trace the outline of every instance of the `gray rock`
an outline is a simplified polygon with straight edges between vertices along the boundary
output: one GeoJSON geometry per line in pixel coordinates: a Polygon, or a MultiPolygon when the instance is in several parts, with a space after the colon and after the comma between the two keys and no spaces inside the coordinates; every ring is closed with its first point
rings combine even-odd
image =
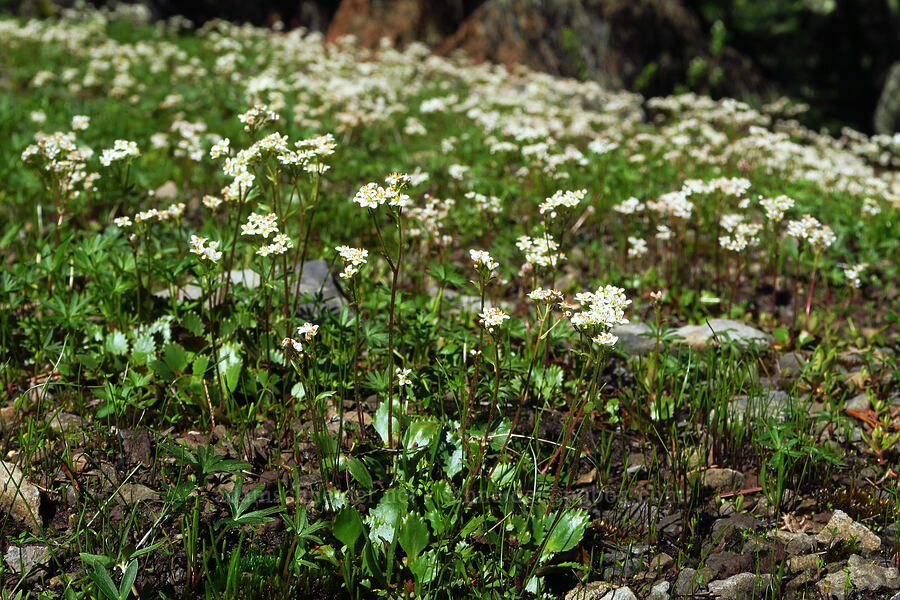
{"type": "Polygon", "coordinates": [[[49,564],[50,554],[46,546],[40,545],[15,546],[11,545],[4,556],[4,560],[14,574],[20,575],[29,573],[35,568],[41,566],[45,566],[49,564]]]}
{"type": "Polygon", "coordinates": [[[676,597],[682,597],[696,595],[700,590],[701,586],[698,580],[697,571],[691,568],[685,568],[680,571],[675,583],[674,589],[676,597]]]}
{"type": "Polygon", "coordinates": [[[74,429],[78,429],[84,424],[84,420],[80,416],[65,412],[57,412],[49,417],[48,422],[51,428],[58,433],[65,433],[74,429]]]}
{"type": "Polygon", "coordinates": [[[846,401],[844,406],[845,410],[851,410],[864,411],[869,409],[869,400],[866,393],[861,393],[846,401]]]}
{"type": "Polygon", "coordinates": [[[746,599],[758,597],[762,595],[762,591],[770,587],[772,583],[772,577],[770,574],[756,575],[752,573],[746,572],[737,574],[724,580],[711,581],[707,586],[710,593],[723,600],[729,600],[746,599]]]}
{"type": "Polygon", "coordinates": [[[736,321],[727,319],[711,319],[702,325],[684,326],[676,330],[675,334],[683,338],[681,341],[696,349],[701,349],[713,340],[723,344],[730,340],[740,347],[746,348],[751,345],[767,345],[773,340],[772,336],[757,329],[736,321]]]}
{"type": "Polygon", "coordinates": [[[670,596],[669,595],[670,583],[667,581],[659,581],[652,586],[647,600],[669,600],[670,596]]]}
{"type": "Polygon", "coordinates": [[[773,417],[779,422],[784,422],[790,413],[792,401],[790,395],[781,390],[773,389],[763,390],[759,395],[750,396],[744,395],[737,396],[728,404],[727,413],[730,420],[740,423],[757,418],[773,417]]]}
{"type": "Polygon", "coordinates": [[[816,585],[822,597],[837,600],[845,600],[849,592],[852,588],[852,584],[848,580],[847,573],[842,570],[827,575],[820,580],[816,585]]]}
{"type": "Polygon", "coordinates": [[[26,524],[32,532],[39,533],[41,528],[39,519],[40,499],[39,489],[27,480],[22,472],[16,465],[0,460],[0,504],[6,510],[18,521],[26,524]]]}
{"type": "Polygon", "coordinates": [[[637,600],[635,594],[627,587],[621,587],[604,595],[601,600],[637,600]]]}
{"type": "Polygon", "coordinates": [[[775,534],[775,538],[779,543],[783,544],[788,555],[793,556],[812,553],[816,550],[817,543],[815,538],[807,534],[799,532],[795,533],[786,531],[778,530],[775,534]]]}
{"type": "Polygon", "coordinates": [[[645,323],[635,322],[630,322],[623,325],[619,325],[612,328],[611,333],[619,338],[615,347],[629,354],[645,354],[652,351],[655,347],[656,341],[654,335],[653,329],[645,323]]]}
{"type": "Polygon", "coordinates": [[[854,542],[858,544],[859,549],[865,553],[873,553],[878,550],[881,545],[881,539],[867,527],[854,521],[844,512],[837,509],[827,524],[815,538],[821,544],[828,546],[837,541],[854,542]]]}
{"type": "Polygon", "coordinates": [[[594,581],[574,588],[565,595],[565,600],[599,600],[613,587],[608,583],[601,581],[594,581]]]}
{"type": "Polygon", "coordinates": [[[117,500],[121,503],[132,505],[141,502],[155,501],[159,499],[159,494],[147,486],[140,484],[132,484],[128,483],[121,486],[119,490],[117,500]]]}
{"type": "Polygon", "coordinates": [[[704,487],[719,491],[724,491],[738,489],[742,486],[745,480],[744,474],[738,471],[727,468],[709,468],[701,473],[701,483],[704,487]]]}
{"type": "Polygon", "coordinates": [[[891,589],[900,589],[900,573],[896,567],[881,565],[854,554],[850,556],[847,564],[851,583],[855,589],[861,591],[866,590],[873,591],[884,588],[891,589]]]}
{"type": "MultiPolygon", "coordinates": [[[[307,294],[315,298],[314,302],[301,304],[298,308],[298,313],[302,316],[308,316],[317,313],[320,306],[332,312],[337,313],[348,304],[335,279],[328,269],[328,263],[324,260],[312,260],[304,263],[303,272],[299,289],[300,295],[307,294]]],[[[260,276],[255,271],[248,269],[230,271],[229,276],[233,285],[242,285],[248,289],[256,289],[260,284],[260,276]]],[[[200,299],[204,290],[194,282],[189,282],[177,291],[177,297],[179,301],[200,299]]],[[[168,289],[156,292],[155,296],[164,299],[170,298],[168,289]]]]}
{"type": "Polygon", "coordinates": [[[736,513],[724,518],[718,519],[713,523],[712,530],[712,535],[713,539],[718,540],[721,538],[740,539],[744,531],[753,531],[761,525],[759,520],[745,513],[736,513]]]}
{"type": "Polygon", "coordinates": [[[813,571],[818,569],[819,567],[821,557],[816,554],[804,554],[806,555],[792,556],[787,560],[788,571],[792,572],[813,571]]]}
{"type": "Polygon", "coordinates": [[[789,352],[778,357],[777,365],[778,369],[783,376],[791,378],[799,377],[802,373],[803,367],[806,361],[798,354],[794,352],[789,352]]]}
{"type": "MultiPolygon", "coordinates": [[[[155,190],[154,194],[156,198],[166,200],[173,200],[178,194],[178,188],[175,182],[170,180],[155,190]]],[[[164,207],[158,207],[161,209],[164,207]]]]}

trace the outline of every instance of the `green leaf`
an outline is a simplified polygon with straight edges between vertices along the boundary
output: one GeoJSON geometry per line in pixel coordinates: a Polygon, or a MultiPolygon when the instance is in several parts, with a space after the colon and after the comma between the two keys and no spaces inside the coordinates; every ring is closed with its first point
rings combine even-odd
{"type": "Polygon", "coordinates": [[[401,488],[393,488],[386,491],[376,507],[370,511],[367,521],[370,527],[370,538],[375,539],[380,539],[389,543],[393,542],[395,533],[400,524],[402,517],[406,514],[408,506],[408,497],[406,491],[401,488]]]}
{"type": "Polygon", "coordinates": [[[183,373],[190,363],[190,353],[185,350],[181,345],[173,342],[165,345],[163,348],[163,359],[167,366],[177,375],[183,373]]]}
{"type": "Polygon", "coordinates": [[[346,506],[335,517],[332,527],[332,532],[336,539],[349,548],[352,552],[357,541],[364,531],[364,526],[358,511],[353,506],[346,506]]]}
{"type": "Polygon", "coordinates": [[[135,361],[139,364],[143,364],[147,362],[149,358],[155,356],[156,344],[152,334],[142,334],[137,336],[134,340],[132,348],[132,355],[135,361]]]}
{"type": "Polygon", "coordinates": [[[405,433],[406,440],[405,447],[409,450],[421,449],[429,445],[439,438],[441,430],[441,426],[437,421],[429,420],[417,420],[410,424],[405,433]]]}
{"type": "Polygon", "coordinates": [[[184,328],[195,336],[202,337],[204,330],[202,321],[198,315],[192,312],[187,312],[182,315],[181,319],[181,323],[184,328]]]}
{"type": "Polygon", "coordinates": [[[416,513],[411,513],[404,521],[400,528],[398,539],[400,545],[406,554],[411,560],[416,558],[427,547],[430,542],[430,536],[428,528],[423,519],[416,513]]]}
{"type": "Polygon", "coordinates": [[[367,490],[371,490],[373,487],[373,481],[371,475],[362,460],[353,456],[348,462],[348,469],[355,480],[367,490]]]}
{"type": "Polygon", "coordinates": [[[790,338],[790,334],[788,330],[780,327],[773,330],[773,334],[775,338],[778,342],[783,344],[788,342],[790,338]]]}
{"type": "Polygon", "coordinates": [[[121,582],[119,588],[119,598],[123,599],[127,598],[136,579],[138,568],[138,563],[136,560],[132,560],[127,565],[121,582]]]}
{"type": "Polygon", "coordinates": [[[93,569],[89,574],[94,583],[104,596],[111,600],[119,600],[119,592],[105,567],[97,561],[93,565],[93,569]]]}
{"type": "Polygon", "coordinates": [[[225,385],[231,393],[235,390],[242,368],[242,362],[237,362],[228,365],[224,372],[225,378],[225,385]]]}
{"type": "MultiPolygon", "coordinates": [[[[589,517],[586,511],[578,509],[570,509],[565,511],[555,526],[549,533],[541,555],[541,561],[547,560],[555,554],[569,550],[579,543],[589,522],[589,517]]],[[[556,518],[551,514],[547,516],[550,520],[556,518]]]]}
{"type": "MultiPolygon", "coordinates": [[[[384,443],[388,444],[388,401],[383,401],[376,411],[373,420],[373,425],[379,435],[384,443]]],[[[401,404],[396,399],[393,404],[392,425],[391,433],[395,436],[400,432],[400,422],[399,418],[401,414],[401,404]]]]}
{"type": "Polygon", "coordinates": [[[128,351],[128,342],[124,333],[119,330],[115,330],[107,335],[104,343],[104,347],[107,352],[115,356],[120,356],[126,354],[128,351]]]}

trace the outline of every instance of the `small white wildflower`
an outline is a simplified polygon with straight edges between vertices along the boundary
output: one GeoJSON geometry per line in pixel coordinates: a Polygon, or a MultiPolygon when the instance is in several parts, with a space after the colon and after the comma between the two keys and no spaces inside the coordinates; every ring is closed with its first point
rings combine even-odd
{"type": "Polygon", "coordinates": [[[395,375],[397,376],[397,386],[403,386],[410,385],[412,381],[408,378],[412,371],[411,369],[403,369],[398,367],[395,371],[395,375]]]}
{"type": "Polygon", "coordinates": [[[484,268],[488,271],[492,271],[499,267],[499,263],[494,260],[487,251],[472,249],[470,249],[469,253],[476,269],[484,268]]]}
{"type": "Polygon", "coordinates": [[[85,130],[89,127],[90,123],[90,117],[85,115],[77,115],[72,117],[71,125],[72,129],[77,131],[81,131],[85,130]]]}
{"type": "Polygon", "coordinates": [[[506,320],[510,318],[508,314],[502,309],[495,307],[491,307],[486,309],[481,313],[479,315],[482,321],[483,326],[487,328],[489,332],[493,332],[495,327],[501,326],[506,320]]]}

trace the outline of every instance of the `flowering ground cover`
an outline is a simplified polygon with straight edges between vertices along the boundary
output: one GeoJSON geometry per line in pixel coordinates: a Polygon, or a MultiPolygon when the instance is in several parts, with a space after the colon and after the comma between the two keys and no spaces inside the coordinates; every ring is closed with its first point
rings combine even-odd
{"type": "Polygon", "coordinates": [[[795,118],[804,109],[783,99],[755,109],[741,102],[688,95],[650,99],[588,83],[432,56],[423,46],[363,52],[347,39],[326,47],[316,34],[262,30],[218,22],[190,31],[179,21],[151,24],[136,9],[68,14],[54,21],[0,21],[0,257],[0,377],[2,598],[443,598],[820,597],[881,597],[900,587],[896,567],[900,393],[898,386],[900,139],[846,131],[834,136],[805,129],[795,118]]]}

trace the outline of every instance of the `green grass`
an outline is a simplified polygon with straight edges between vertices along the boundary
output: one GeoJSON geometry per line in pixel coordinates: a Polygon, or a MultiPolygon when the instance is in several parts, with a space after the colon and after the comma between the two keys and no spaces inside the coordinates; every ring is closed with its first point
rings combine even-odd
{"type": "Polygon", "coordinates": [[[714,510],[751,511],[767,520],[840,503],[821,482],[854,483],[860,508],[853,516],[881,528],[897,517],[896,457],[898,173],[873,167],[846,143],[770,117],[744,104],[686,96],[650,100],[584,83],[427,57],[421,48],[367,55],[346,44],[324,47],[316,37],[213,24],[191,34],[92,13],[61,21],[0,21],[0,177],[0,376],[14,426],[2,429],[2,450],[43,492],[42,513],[33,532],[9,516],[0,527],[2,542],[45,544],[53,559],[32,574],[2,573],[3,597],[66,598],[190,597],[223,598],[345,597],[512,598],[558,596],[580,582],[598,580],[617,559],[609,548],[647,545],[693,567],[707,561],[714,510]],[[672,334],[676,327],[713,317],[734,318],[775,335],[770,346],[748,350],[729,343],[690,351],[672,334]],[[791,196],[784,223],[810,213],[834,232],[833,244],[813,244],[767,219],[758,197],[791,196]],[[298,270],[324,258],[347,299],[340,311],[326,311],[313,295],[296,295],[298,270]],[[608,344],[611,327],[625,318],[650,324],[651,351],[637,356],[608,344]],[[70,132],[74,115],[90,116],[90,126],[74,132],[76,154],[65,164],[38,147],[38,132],[70,132]],[[760,484],[718,497],[697,476],[711,465],[735,468],[760,484]],[[731,213],[760,228],[743,251],[722,248],[731,213]],[[807,361],[798,377],[778,377],[777,359],[792,350],[807,361]],[[844,412],[844,401],[864,391],[872,409],[865,423],[844,412]],[[241,235],[250,214],[273,215],[273,233],[241,235]],[[242,172],[255,177],[215,209],[206,205],[242,172]],[[261,103],[278,116],[246,128],[237,117],[261,103]],[[134,141],[139,150],[103,165],[100,158],[118,140],[134,141]],[[345,245],[369,251],[355,274],[334,248],[345,245]],[[257,273],[262,284],[251,289],[224,276],[233,268],[257,273]],[[520,236],[558,243],[526,260],[520,236]],[[759,399],[776,387],[790,399],[782,412],[759,399]],[[850,286],[843,267],[865,263],[859,289],[850,286]],[[81,417],[68,431],[50,424],[60,411],[81,417]],[[139,484],[157,493],[139,503],[124,500],[139,484]],[[258,255],[281,232],[287,249],[258,255]],[[554,207],[544,206],[559,191],[582,190],[554,207]],[[645,204],[636,214],[620,212],[630,196],[645,204]],[[667,515],[676,515],[680,531],[659,529],[667,515]],[[280,155],[313,148],[292,166],[280,155]],[[749,410],[735,418],[735,398],[746,396],[749,410]],[[626,503],[644,500],[647,510],[628,514],[626,503]],[[527,295],[538,289],[555,290],[546,302],[527,295]],[[199,293],[179,301],[178,290],[199,285],[199,293]],[[81,171],[100,177],[84,190],[81,171]],[[862,212],[867,196],[881,213],[862,212]]]}

